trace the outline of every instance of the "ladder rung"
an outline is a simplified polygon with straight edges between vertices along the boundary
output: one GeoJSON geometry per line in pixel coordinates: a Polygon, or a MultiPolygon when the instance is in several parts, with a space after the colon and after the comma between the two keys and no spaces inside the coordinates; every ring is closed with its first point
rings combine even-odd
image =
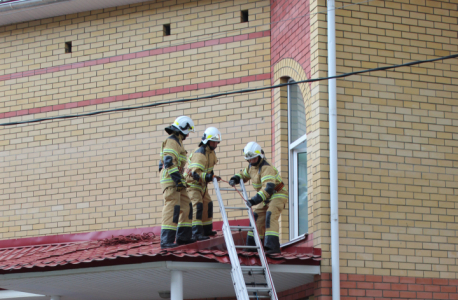
{"type": "Polygon", "coordinates": [[[244,270],[263,270],[266,269],[262,266],[243,266],[242,264],[241,269],[244,270]]]}
{"type": "Polygon", "coordinates": [[[258,246],[254,246],[240,245],[235,245],[235,248],[239,248],[250,249],[256,249],[260,248],[258,246]]]}
{"type": "Polygon", "coordinates": [[[247,267],[241,266],[242,272],[242,273],[250,275],[265,275],[265,271],[264,267],[247,267]]]}
{"type": "Polygon", "coordinates": [[[258,298],[256,299],[265,298],[269,298],[270,300],[271,296],[264,295],[264,296],[253,295],[249,295],[249,298],[258,298]]]}
{"type": "Polygon", "coordinates": [[[251,276],[256,275],[265,275],[265,274],[264,270],[254,271],[249,270],[245,271],[242,271],[243,274],[246,274],[251,276]]]}
{"type": "Polygon", "coordinates": [[[255,287],[257,286],[262,287],[260,286],[264,287],[267,287],[267,283],[261,283],[251,282],[247,283],[246,281],[245,285],[248,286],[255,287]]]}
{"type": "Polygon", "coordinates": [[[246,287],[247,291],[250,292],[270,292],[271,290],[271,288],[267,287],[246,287]]]}
{"type": "Polygon", "coordinates": [[[235,192],[236,190],[233,188],[220,188],[221,191],[231,191],[235,192]]]}
{"type": "Polygon", "coordinates": [[[253,227],[251,226],[230,226],[231,231],[232,230],[236,230],[247,231],[253,230],[253,227]]]}
{"type": "Polygon", "coordinates": [[[240,210],[245,210],[248,208],[246,207],[225,207],[225,209],[229,209],[240,210]]]}

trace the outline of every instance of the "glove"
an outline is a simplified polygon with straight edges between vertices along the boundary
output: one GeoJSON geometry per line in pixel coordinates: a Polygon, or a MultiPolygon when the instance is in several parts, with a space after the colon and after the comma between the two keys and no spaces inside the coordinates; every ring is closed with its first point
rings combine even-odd
{"type": "Polygon", "coordinates": [[[177,191],[183,191],[181,190],[186,189],[186,186],[181,182],[176,185],[177,191]]]}
{"type": "Polygon", "coordinates": [[[246,202],[247,206],[251,208],[252,206],[258,204],[256,203],[251,199],[246,202]]]}
{"type": "Polygon", "coordinates": [[[162,160],[159,160],[159,166],[158,164],[159,168],[159,171],[160,173],[163,168],[163,165],[162,160]]]}
{"type": "Polygon", "coordinates": [[[238,176],[235,176],[231,177],[231,178],[229,182],[229,185],[234,186],[235,186],[235,185],[240,183],[240,178],[238,176]]]}
{"type": "Polygon", "coordinates": [[[216,177],[217,181],[219,181],[221,180],[221,177],[218,176],[214,176],[215,179],[216,177]]]}
{"type": "Polygon", "coordinates": [[[171,178],[175,183],[177,185],[182,182],[182,175],[178,172],[169,173],[171,178]]]}
{"type": "Polygon", "coordinates": [[[256,205],[262,202],[263,201],[261,197],[257,194],[249,200],[247,201],[249,202],[253,205],[256,205]]]}
{"type": "Polygon", "coordinates": [[[192,176],[194,180],[199,181],[200,181],[200,176],[197,172],[193,171],[195,172],[192,172],[192,176]]]}
{"type": "Polygon", "coordinates": [[[208,182],[212,181],[213,177],[213,173],[208,173],[207,175],[206,173],[205,180],[207,182],[208,182]]]}

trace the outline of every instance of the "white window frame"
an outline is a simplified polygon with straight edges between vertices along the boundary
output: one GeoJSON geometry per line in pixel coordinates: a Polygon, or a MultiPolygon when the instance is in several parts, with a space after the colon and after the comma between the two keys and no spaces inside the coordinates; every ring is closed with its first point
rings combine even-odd
{"type": "MultiPolygon", "coordinates": [[[[299,185],[297,176],[298,172],[298,157],[297,159],[299,153],[307,153],[307,147],[299,147],[303,142],[307,140],[307,135],[305,134],[292,143],[290,143],[291,139],[291,111],[290,90],[289,85],[287,91],[288,111],[288,147],[289,169],[289,218],[290,238],[291,240],[299,236],[299,202],[298,187],[299,185]]],[[[288,82],[295,82],[291,78],[288,82]]]]}

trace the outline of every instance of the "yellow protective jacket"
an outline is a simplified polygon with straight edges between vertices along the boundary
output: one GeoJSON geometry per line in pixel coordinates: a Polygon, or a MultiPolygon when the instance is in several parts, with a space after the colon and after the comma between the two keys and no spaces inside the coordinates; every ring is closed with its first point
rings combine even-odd
{"type": "Polygon", "coordinates": [[[214,166],[216,165],[217,161],[216,153],[212,150],[206,145],[202,145],[191,153],[188,158],[188,168],[186,172],[185,177],[187,184],[190,188],[198,189],[202,192],[205,192],[207,187],[207,183],[205,179],[207,174],[213,173],[214,166]]]}
{"type": "Polygon", "coordinates": [[[181,135],[171,135],[162,143],[160,155],[163,166],[160,175],[160,183],[163,190],[168,187],[172,186],[176,186],[181,181],[185,186],[185,181],[183,177],[183,171],[187,161],[186,157],[187,153],[183,145],[181,135]]]}
{"type": "Polygon", "coordinates": [[[282,183],[283,185],[282,179],[277,169],[269,164],[265,159],[262,159],[260,163],[256,166],[252,166],[250,165],[243,170],[239,173],[234,175],[246,182],[250,179],[257,193],[252,199],[257,203],[264,202],[264,205],[274,199],[281,198],[285,203],[288,199],[288,191],[285,185],[280,189],[282,183]],[[274,190],[279,189],[279,191],[274,190]]]}

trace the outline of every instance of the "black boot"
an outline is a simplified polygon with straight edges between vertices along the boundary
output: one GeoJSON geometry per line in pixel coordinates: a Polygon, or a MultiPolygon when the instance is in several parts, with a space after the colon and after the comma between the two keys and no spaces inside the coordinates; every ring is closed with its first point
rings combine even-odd
{"type": "Polygon", "coordinates": [[[178,246],[178,245],[174,243],[176,234],[176,232],[175,230],[165,229],[161,229],[161,249],[173,248],[178,246]]]}
{"type": "Polygon", "coordinates": [[[203,229],[205,237],[206,236],[214,236],[218,233],[217,232],[212,230],[212,224],[207,224],[209,225],[203,225],[203,229]]]}
{"type": "Polygon", "coordinates": [[[200,241],[207,240],[210,238],[204,235],[203,226],[201,225],[195,225],[193,226],[192,227],[192,238],[196,240],[196,241],[200,241]]]}
{"type": "MultiPolygon", "coordinates": [[[[249,232],[247,236],[246,246],[256,246],[255,240],[252,232],[249,232]]],[[[257,252],[257,249],[251,248],[245,248],[247,249],[243,249],[243,251],[250,252],[257,252]]]]}
{"type": "Polygon", "coordinates": [[[180,223],[178,226],[176,239],[176,243],[179,245],[183,245],[192,243],[196,242],[196,240],[192,238],[192,231],[191,227],[180,227],[180,223]]]}
{"type": "Polygon", "coordinates": [[[176,242],[178,246],[179,245],[183,245],[190,244],[196,242],[196,239],[192,238],[188,240],[182,240],[177,238],[176,242]]]}
{"type": "Polygon", "coordinates": [[[281,253],[279,240],[279,236],[267,235],[266,234],[264,243],[265,253],[267,255],[277,254],[281,253]]]}

